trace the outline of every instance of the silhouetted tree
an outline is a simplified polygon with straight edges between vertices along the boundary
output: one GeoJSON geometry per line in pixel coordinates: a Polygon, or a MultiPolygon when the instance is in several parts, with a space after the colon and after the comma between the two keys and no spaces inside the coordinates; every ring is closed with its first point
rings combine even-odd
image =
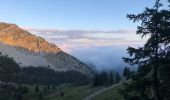
{"type": "Polygon", "coordinates": [[[63,97],[64,96],[64,92],[60,92],[60,97],[63,97]]]}
{"type": "Polygon", "coordinates": [[[35,92],[39,92],[40,91],[39,86],[36,85],[35,88],[35,92]]]}
{"type": "Polygon", "coordinates": [[[125,79],[126,80],[130,78],[131,74],[131,72],[129,68],[127,67],[125,67],[123,72],[123,76],[125,79]]]}
{"type": "Polygon", "coordinates": [[[119,83],[121,81],[121,77],[119,73],[117,72],[115,76],[115,83],[119,83]]]}
{"type": "Polygon", "coordinates": [[[47,85],[47,90],[50,90],[50,85],[47,85]]]}
{"type": "Polygon", "coordinates": [[[52,88],[53,90],[56,89],[55,85],[53,85],[52,88]]]}
{"type": "Polygon", "coordinates": [[[109,80],[109,85],[115,84],[114,83],[114,76],[112,70],[109,75],[109,79],[108,82],[109,80]]]}
{"type": "MultiPolygon", "coordinates": [[[[141,35],[142,38],[146,36],[150,36],[149,37],[147,41],[143,47],[136,48],[130,47],[127,49],[129,54],[130,54],[131,58],[124,58],[124,61],[132,65],[138,64],[138,70],[137,75],[135,75],[132,79],[132,84],[128,85],[127,84],[126,92],[128,91],[130,92],[126,93],[126,98],[127,100],[131,100],[135,98],[137,100],[151,100],[149,99],[157,100],[161,100],[166,96],[161,96],[161,92],[160,91],[161,87],[160,82],[161,75],[159,70],[160,68],[164,69],[166,60],[170,61],[168,55],[169,57],[170,44],[169,46],[170,40],[170,12],[169,10],[161,9],[159,8],[163,5],[160,2],[160,0],[156,0],[154,7],[150,8],[146,8],[144,12],[137,15],[131,14],[127,16],[129,19],[135,21],[133,22],[140,21],[142,26],[138,26],[137,34],[141,35]],[[134,93],[133,94],[133,95],[130,94],[134,93]]],[[[167,100],[169,99],[164,99],[167,100]]]]}
{"type": "Polygon", "coordinates": [[[93,82],[93,86],[96,87],[96,86],[100,86],[101,83],[100,82],[99,74],[97,73],[96,72],[94,78],[93,82]]]}
{"type": "Polygon", "coordinates": [[[101,72],[100,76],[101,80],[101,84],[103,85],[107,85],[108,83],[108,75],[106,71],[102,71],[104,72],[101,72]]]}

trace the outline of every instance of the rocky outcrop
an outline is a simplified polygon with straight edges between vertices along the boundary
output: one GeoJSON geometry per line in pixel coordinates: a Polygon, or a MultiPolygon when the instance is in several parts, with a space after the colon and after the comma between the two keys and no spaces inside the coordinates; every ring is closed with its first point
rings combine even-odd
{"type": "Polygon", "coordinates": [[[23,30],[16,25],[15,24],[11,24],[3,23],[1,21],[0,26],[0,41],[6,44],[12,45],[13,46],[22,47],[27,49],[31,51],[38,52],[59,52],[61,51],[56,45],[49,43],[44,39],[40,37],[38,37],[34,35],[33,35],[27,31],[23,30]]]}

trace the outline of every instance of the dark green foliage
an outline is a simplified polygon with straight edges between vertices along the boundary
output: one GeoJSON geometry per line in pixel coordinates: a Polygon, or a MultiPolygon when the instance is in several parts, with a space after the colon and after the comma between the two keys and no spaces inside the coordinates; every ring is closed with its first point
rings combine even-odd
{"type": "Polygon", "coordinates": [[[6,56],[0,54],[0,100],[21,100],[22,98],[22,90],[21,92],[19,87],[18,89],[18,85],[14,82],[17,82],[18,77],[17,75],[19,74],[20,70],[19,66],[13,59],[8,57],[9,56],[4,55],[6,56]]]}
{"type": "Polygon", "coordinates": [[[107,72],[103,71],[103,73],[102,71],[100,76],[101,82],[101,84],[107,84],[108,82],[108,76],[107,72]]]}
{"type": "MultiPolygon", "coordinates": [[[[57,72],[51,69],[43,67],[28,67],[20,68],[19,64],[18,64],[11,58],[5,55],[5,56],[0,54],[0,100],[21,100],[23,99],[23,95],[29,92],[29,91],[25,84],[27,84],[36,85],[35,90],[36,92],[40,93],[40,89],[39,90],[39,85],[47,85],[46,89],[50,89],[50,85],[56,85],[64,83],[68,83],[77,85],[80,84],[85,84],[89,83],[91,79],[85,75],[79,72],[73,71],[61,72],[57,72]],[[26,86],[22,86],[23,83],[26,86]]],[[[44,89],[43,93],[47,92],[44,89]]],[[[42,98],[41,95],[41,93],[39,97],[42,98]]]]}
{"type": "Polygon", "coordinates": [[[108,79],[109,83],[107,84],[111,85],[114,84],[114,77],[113,72],[110,72],[108,76],[109,76],[109,81],[108,79]]]}
{"type": "Polygon", "coordinates": [[[64,96],[64,92],[60,92],[60,97],[63,97],[64,96]]]}
{"type": "Polygon", "coordinates": [[[23,100],[23,95],[29,92],[28,88],[25,86],[20,86],[16,84],[12,84],[8,83],[10,84],[0,84],[0,100],[23,100]]]}
{"type": "Polygon", "coordinates": [[[121,77],[119,73],[117,72],[115,76],[115,83],[119,83],[121,81],[121,77]]]}
{"type": "Polygon", "coordinates": [[[11,85],[0,84],[0,100],[16,100],[16,92],[17,90],[15,86],[11,85]]]}
{"type": "Polygon", "coordinates": [[[29,84],[49,85],[54,84],[54,85],[63,83],[80,84],[85,84],[89,83],[91,79],[79,72],[75,71],[58,72],[55,71],[51,69],[42,67],[26,67],[21,69],[20,80],[22,83],[29,84]]]}
{"type": "Polygon", "coordinates": [[[164,64],[162,65],[161,65],[159,70],[160,74],[160,80],[161,78],[160,83],[160,87],[161,85],[160,89],[162,98],[166,100],[170,100],[170,52],[169,50],[169,55],[166,59],[162,59],[161,62],[162,63],[164,64]]]}
{"type": "Polygon", "coordinates": [[[41,92],[39,92],[38,95],[39,100],[41,100],[45,97],[43,97],[43,93],[41,92]]]}
{"type": "Polygon", "coordinates": [[[64,83],[81,84],[88,84],[91,80],[90,78],[83,74],[79,72],[75,71],[57,72],[51,69],[43,67],[28,67],[20,68],[18,64],[11,58],[7,57],[9,56],[4,56],[0,54],[0,80],[4,82],[22,83],[27,84],[33,84],[46,85],[55,84],[53,85],[64,83]]]}
{"type": "Polygon", "coordinates": [[[50,90],[50,85],[48,85],[47,88],[47,90],[50,90]]]}
{"type": "Polygon", "coordinates": [[[48,91],[47,90],[46,86],[44,86],[43,89],[44,92],[48,91]]]}
{"type": "Polygon", "coordinates": [[[99,80],[100,82],[99,78],[99,74],[97,72],[94,77],[93,84],[93,86],[99,86],[100,84],[100,83],[99,80]]]}
{"type": "Polygon", "coordinates": [[[35,92],[39,92],[40,91],[39,86],[35,86],[35,92]]]}
{"type": "Polygon", "coordinates": [[[27,86],[19,86],[19,88],[18,88],[21,93],[24,94],[29,93],[29,90],[27,86]]]}
{"type": "Polygon", "coordinates": [[[96,86],[94,87],[99,86],[106,85],[108,82],[108,76],[107,72],[103,71],[104,72],[96,73],[95,75],[93,83],[93,86],[96,86]]]}
{"type": "Polygon", "coordinates": [[[94,77],[93,84],[94,87],[101,86],[107,86],[115,84],[115,83],[119,83],[121,81],[121,77],[118,72],[117,74],[116,72],[115,76],[113,72],[108,73],[104,71],[102,71],[104,72],[96,73],[94,77]]]}
{"type": "Polygon", "coordinates": [[[138,26],[137,34],[141,35],[142,39],[145,36],[149,36],[149,38],[142,48],[140,47],[136,48],[130,47],[127,49],[129,54],[132,58],[123,58],[125,62],[130,63],[128,64],[133,65],[137,64],[138,66],[138,70],[136,74],[132,76],[132,82],[129,84],[125,84],[125,90],[121,93],[123,93],[126,100],[169,100],[170,88],[169,90],[170,84],[169,86],[170,81],[169,74],[170,70],[169,65],[170,67],[170,58],[169,60],[170,54],[170,11],[169,9],[165,9],[159,8],[163,5],[160,2],[160,0],[156,0],[154,7],[150,8],[146,8],[144,12],[136,15],[132,14],[128,15],[127,17],[135,22],[140,21],[142,26],[138,26]]]}
{"type": "Polygon", "coordinates": [[[17,77],[17,75],[20,71],[20,67],[19,66],[14,60],[15,59],[9,58],[6,54],[5,56],[0,54],[0,80],[4,82],[12,82],[10,81],[14,82],[19,81],[17,77]]]}
{"type": "Polygon", "coordinates": [[[56,89],[55,85],[53,85],[52,88],[53,90],[56,89]]]}
{"type": "Polygon", "coordinates": [[[125,99],[126,100],[152,100],[151,97],[152,99],[152,95],[149,93],[153,90],[149,89],[152,88],[153,80],[151,80],[152,75],[151,77],[150,73],[147,77],[140,77],[147,74],[150,70],[151,69],[147,66],[140,66],[138,69],[137,73],[138,71],[138,73],[132,77],[131,76],[132,82],[131,81],[128,83],[124,83],[125,87],[124,85],[125,88],[121,91],[121,95],[122,93],[125,99]]]}
{"type": "Polygon", "coordinates": [[[130,68],[126,67],[125,67],[123,72],[123,76],[125,80],[128,80],[132,75],[133,77],[134,71],[131,71],[130,68]]]}

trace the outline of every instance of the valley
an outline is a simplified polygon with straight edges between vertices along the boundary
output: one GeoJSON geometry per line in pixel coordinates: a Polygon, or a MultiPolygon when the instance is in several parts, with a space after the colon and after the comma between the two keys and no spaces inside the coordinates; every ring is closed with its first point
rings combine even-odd
{"type": "Polygon", "coordinates": [[[1,0],[0,7],[0,92],[0,100],[170,100],[170,17],[170,0],[69,0],[1,0]],[[128,20],[132,22],[131,24],[128,20]]]}

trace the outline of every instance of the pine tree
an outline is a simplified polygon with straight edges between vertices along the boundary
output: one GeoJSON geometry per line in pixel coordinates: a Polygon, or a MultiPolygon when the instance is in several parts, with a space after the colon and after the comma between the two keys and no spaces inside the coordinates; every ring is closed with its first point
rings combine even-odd
{"type": "Polygon", "coordinates": [[[47,85],[47,90],[50,90],[51,89],[50,85],[47,85]]]}
{"type": "Polygon", "coordinates": [[[39,92],[40,90],[38,86],[36,84],[35,88],[35,92],[39,92]]]}
{"type": "Polygon", "coordinates": [[[130,78],[131,74],[131,72],[129,68],[127,67],[125,67],[123,73],[123,78],[124,76],[125,80],[128,80],[130,78]]]}
{"type": "Polygon", "coordinates": [[[101,85],[107,85],[108,81],[108,75],[106,71],[102,71],[104,72],[101,72],[100,76],[101,80],[100,79],[101,85]]]}
{"type": "Polygon", "coordinates": [[[93,86],[95,87],[100,85],[99,80],[99,75],[100,74],[96,73],[93,80],[93,86]]]}
{"type": "Polygon", "coordinates": [[[119,83],[121,81],[121,77],[119,73],[117,72],[115,76],[115,83],[119,83]]]}
{"type": "Polygon", "coordinates": [[[109,85],[112,85],[114,82],[114,76],[112,70],[109,75],[109,85]]]}
{"type": "Polygon", "coordinates": [[[14,61],[15,60],[11,58],[6,55],[2,55],[0,52],[0,100],[21,100],[22,98],[22,94],[21,92],[23,91],[19,91],[21,90],[17,88],[18,86],[18,81],[19,83],[18,78],[19,80],[18,75],[20,72],[20,68],[18,64],[14,61]],[[11,82],[13,82],[16,84],[11,84],[11,82]]]}
{"type": "Polygon", "coordinates": [[[156,0],[154,7],[150,8],[146,8],[144,12],[137,15],[131,14],[127,16],[129,19],[135,21],[133,22],[141,21],[141,26],[138,26],[137,34],[142,36],[142,38],[146,36],[149,36],[149,38],[143,47],[136,48],[130,47],[127,49],[129,54],[130,54],[131,58],[123,58],[125,62],[129,63],[129,64],[133,65],[137,64],[139,66],[138,73],[133,79],[133,87],[140,88],[139,86],[143,86],[143,89],[134,90],[139,92],[139,94],[134,96],[136,96],[136,98],[144,98],[144,100],[150,99],[157,100],[162,100],[161,96],[160,87],[160,80],[161,75],[157,74],[161,72],[159,70],[163,65],[164,67],[164,62],[160,62],[163,60],[167,59],[170,46],[169,47],[170,41],[170,11],[168,10],[161,9],[159,8],[163,5],[160,2],[160,0],[156,0]],[[148,91],[150,91],[149,93],[150,95],[154,94],[153,95],[152,97],[148,96],[148,91]],[[147,84],[142,84],[145,83],[147,84]]]}
{"type": "Polygon", "coordinates": [[[55,85],[53,85],[52,88],[54,91],[56,89],[55,85]]]}

